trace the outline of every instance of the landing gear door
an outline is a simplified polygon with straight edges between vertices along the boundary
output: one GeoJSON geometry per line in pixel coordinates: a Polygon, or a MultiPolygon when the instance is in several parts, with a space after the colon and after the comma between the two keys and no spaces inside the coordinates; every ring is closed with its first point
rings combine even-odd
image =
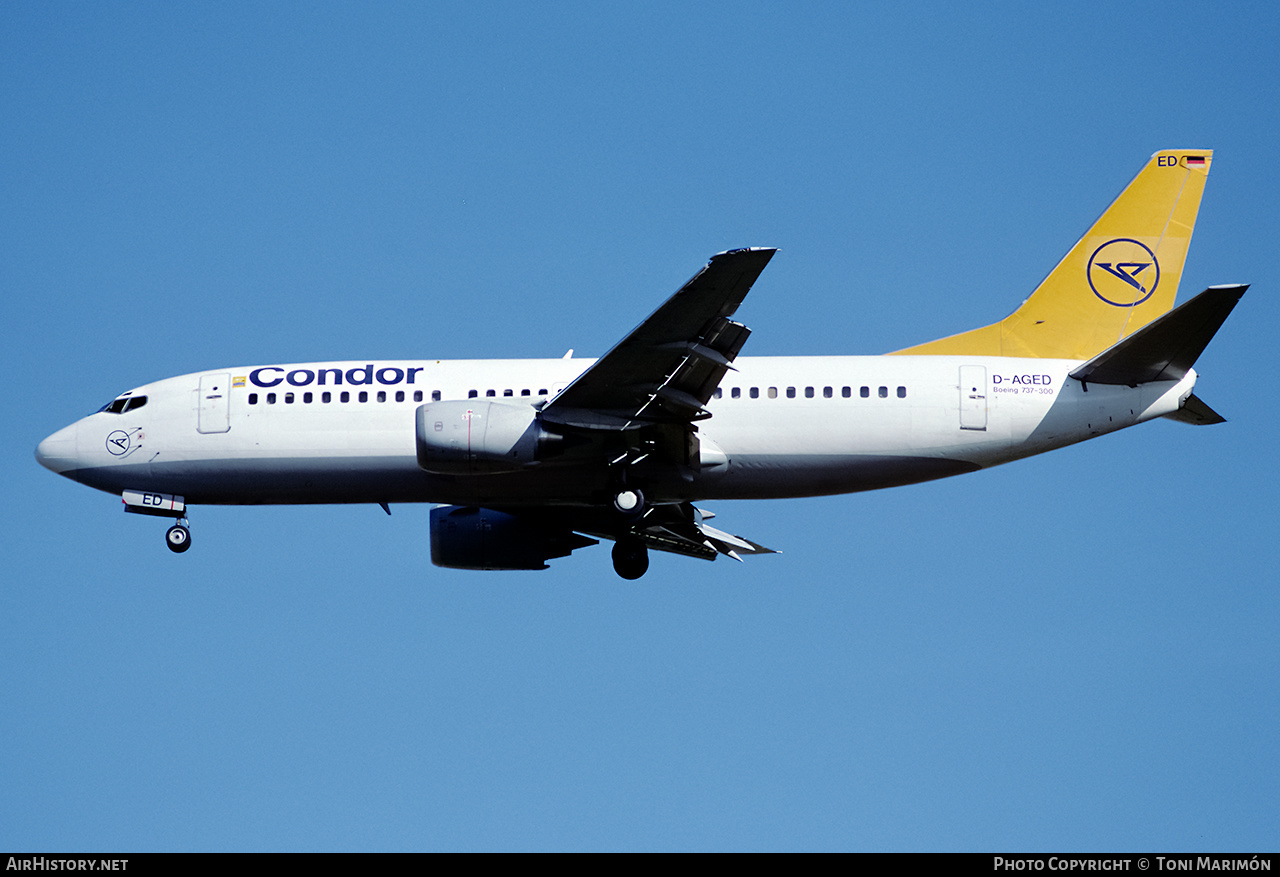
{"type": "Polygon", "coordinates": [[[199,389],[198,432],[206,434],[215,433],[224,433],[229,431],[230,374],[212,374],[201,376],[199,389]]]}
{"type": "Polygon", "coordinates": [[[959,380],[960,404],[960,429],[985,431],[987,427],[988,408],[987,403],[987,375],[986,368],[982,366],[961,366],[959,380]]]}

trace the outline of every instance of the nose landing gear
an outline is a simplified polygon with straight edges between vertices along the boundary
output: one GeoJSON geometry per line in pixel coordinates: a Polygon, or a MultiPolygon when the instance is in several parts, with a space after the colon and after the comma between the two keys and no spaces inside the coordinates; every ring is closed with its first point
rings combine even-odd
{"type": "Polygon", "coordinates": [[[188,550],[191,544],[191,537],[188,525],[190,523],[184,518],[180,518],[166,533],[166,543],[169,549],[175,553],[182,553],[188,550]]]}
{"type": "Polygon", "coordinates": [[[188,521],[185,515],[185,500],[183,496],[163,494],[129,489],[122,492],[123,507],[125,512],[150,516],[176,518],[175,524],[166,531],[166,543],[170,550],[176,553],[183,553],[189,549],[191,540],[188,521]]]}

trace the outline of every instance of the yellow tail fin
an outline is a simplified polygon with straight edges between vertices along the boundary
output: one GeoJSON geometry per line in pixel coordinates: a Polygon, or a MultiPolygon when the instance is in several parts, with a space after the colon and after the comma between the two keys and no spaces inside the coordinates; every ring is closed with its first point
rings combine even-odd
{"type": "Polygon", "coordinates": [[[1015,313],[995,324],[898,351],[898,354],[1014,356],[1087,360],[1156,319],[1173,306],[1212,157],[1211,150],[1164,150],[1157,153],[1015,313]]]}

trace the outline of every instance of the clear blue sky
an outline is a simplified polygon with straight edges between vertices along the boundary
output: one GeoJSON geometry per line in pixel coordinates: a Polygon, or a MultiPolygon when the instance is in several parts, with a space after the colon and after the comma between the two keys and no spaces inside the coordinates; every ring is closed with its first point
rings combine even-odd
{"type": "Polygon", "coordinates": [[[0,262],[10,414],[4,420],[3,583],[0,594],[0,848],[32,850],[231,850],[432,849],[1275,850],[1280,827],[1280,616],[1275,392],[1277,197],[1280,13],[1273,4],[1140,4],[285,4],[8,4],[0,34],[0,262]],[[426,506],[195,508],[192,552],[166,552],[161,521],[122,515],[119,500],[53,476],[33,461],[35,443],[130,386],[216,366],[324,359],[599,355],[720,249],[756,244],[782,248],[738,314],[754,331],[745,354],[879,353],[994,321],[1014,309],[1154,151],[1171,146],[1217,150],[1179,299],[1217,282],[1256,284],[1200,361],[1197,393],[1231,422],[1202,429],[1161,421],[1035,459],[938,483],[849,497],[713,505],[727,528],[785,552],[740,564],[659,556],[638,584],[614,577],[606,548],[587,549],[541,573],[469,574],[430,566],[426,506]]]}

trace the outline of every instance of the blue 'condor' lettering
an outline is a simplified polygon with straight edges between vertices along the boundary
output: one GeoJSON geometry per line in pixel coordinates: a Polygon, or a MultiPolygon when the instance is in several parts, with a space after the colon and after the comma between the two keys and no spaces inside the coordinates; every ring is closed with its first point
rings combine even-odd
{"type": "Polygon", "coordinates": [[[373,362],[362,366],[344,370],[334,367],[316,369],[299,368],[286,372],[283,368],[272,366],[257,368],[250,372],[249,381],[256,387],[269,388],[287,381],[290,386],[301,387],[317,384],[321,386],[346,384],[367,385],[376,382],[383,385],[415,384],[417,374],[424,371],[423,367],[402,368],[393,366],[375,368],[373,362]]]}

